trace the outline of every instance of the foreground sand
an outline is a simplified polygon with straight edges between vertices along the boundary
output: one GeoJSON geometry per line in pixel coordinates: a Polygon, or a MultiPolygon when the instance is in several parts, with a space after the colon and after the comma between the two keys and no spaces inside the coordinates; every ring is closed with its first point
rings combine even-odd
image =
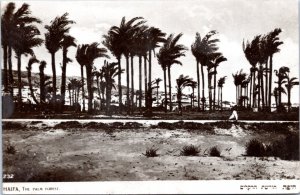
{"type": "Polygon", "coordinates": [[[251,138],[257,138],[262,141],[267,142],[281,138],[285,134],[264,132],[259,133],[242,129],[239,125],[234,125],[229,129],[215,129],[213,133],[198,131],[190,131],[182,129],[171,130],[161,129],[155,129],[150,127],[107,131],[98,131],[94,129],[79,129],[73,128],[67,129],[55,128],[41,122],[31,123],[27,122],[27,129],[17,129],[3,130],[4,149],[9,144],[14,146],[16,150],[15,154],[4,153],[3,173],[8,174],[14,174],[14,178],[4,180],[8,181],[115,181],[120,180],[124,181],[133,180],[193,180],[216,179],[300,179],[300,161],[287,161],[272,157],[265,158],[251,157],[244,157],[245,145],[251,138]],[[180,155],[181,147],[192,144],[198,146],[201,150],[199,156],[188,157],[180,155]],[[221,157],[208,157],[208,150],[215,145],[221,150],[221,157]],[[158,157],[147,158],[144,154],[146,150],[151,147],[158,148],[158,157]]]}

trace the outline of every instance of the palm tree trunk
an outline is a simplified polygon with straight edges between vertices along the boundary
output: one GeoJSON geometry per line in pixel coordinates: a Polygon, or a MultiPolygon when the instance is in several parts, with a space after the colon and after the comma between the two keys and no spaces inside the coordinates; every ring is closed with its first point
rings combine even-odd
{"type": "Polygon", "coordinates": [[[145,107],[146,109],[147,101],[148,101],[146,97],[147,95],[147,90],[148,92],[147,87],[148,83],[147,82],[147,76],[148,78],[147,73],[147,58],[145,54],[144,59],[144,89],[145,87],[144,92],[145,96],[144,94],[145,98],[145,107]]]}
{"type": "Polygon", "coordinates": [[[215,106],[216,96],[216,79],[217,71],[215,66],[214,69],[214,73],[215,71],[214,78],[214,82],[213,97],[213,110],[215,110],[215,106]]]}
{"type": "Polygon", "coordinates": [[[152,53],[151,48],[148,53],[149,55],[149,63],[148,67],[149,69],[149,73],[148,71],[149,76],[148,79],[149,77],[148,87],[149,93],[146,94],[149,94],[148,100],[149,99],[148,103],[148,107],[147,108],[150,113],[152,113],[152,89],[151,85],[152,79],[152,61],[151,63],[152,57],[152,53]]]}
{"type": "Polygon", "coordinates": [[[56,96],[55,98],[56,94],[56,72],[55,57],[55,53],[51,53],[52,67],[52,74],[53,72],[52,78],[53,92],[53,96],[56,101],[56,96]]]}
{"type": "Polygon", "coordinates": [[[201,97],[202,105],[202,110],[205,111],[205,106],[204,108],[205,104],[205,99],[204,84],[205,84],[204,81],[204,76],[203,65],[201,65],[201,70],[202,84],[202,99],[201,97]]]}
{"type": "Polygon", "coordinates": [[[170,112],[172,112],[172,98],[171,83],[171,70],[170,72],[171,66],[168,66],[168,76],[169,90],[170,105],[170,112]]]}
{"type": "MultiPolygon", "coordinates": [[[[121,78],[121,74],[119,74],[118,75],[118,85],[119,101],[119,113],[122,113],[122,93],[121,78]]],[[[117,57],[118,63],[118,71],[121,73],[121,57],[119,57],[121,56],[117,57]]]]}
{"type": "Polygon", "coordinates": [[[157,100],[156,103],[158,107],[158,92],[159,84],[157,82],[157,87],[156,100],[157,100]]]}
{"type": "Polygon", "coordinates": [[[126,80],[127,82],[126,81],[127,84],[126,98],[127,100],[126,99],[127,103],[127,107],[126,105],[127,109],[127,114],[130,114],[130,103],[129,88],[129,83],[130,85],[129,76],[130,78],[129,74],[129,70],[130,72],[129,67],[129,56],[126,56],[126,76],[127,76],[126,80]]]}
{"type": "Polygon", "coordinates": [[[21,55],[18,54],[17,57],[17,64],[18,80],[18,98],[19,108],[21,107],[22,101],[22,89],[21,74],[21,55]]]}
{"type": "Polygon", "coordinates": [[[265,89],[264,93],[265,91],[264,97],[265,95],[265,107],[267,108],[269,104],[268,103],[268,73],[269,75],[268,70],[268,58],[265,65],[266,72],[265,75],[265,86],[264,91],[265,89]]]}
{"type": "Polygon", "coordinates": [[[177,96],[178,102],[178,107],[180,114],[181,115],[182,115],[182,111],[181,98],[181,90],[182,89],[178,88],[178,92],[177,96]]]}
{"type": "Polygon", "coordinates": [[[34,94],[33,89],[31,77],[31,67],[28,67],[27,75],[28,79],[29,88],[30,90],[30,94],[37,106],[38,104],[39,106],[39,103],[34,94]]]}
{"type": "Polygon", "coordinates": [[[252,90],[253,100],[252,98],[253,102],[253,107],[257,107],[256,100],[256,92],[255,94],[256,86],[256,82],[255,84],[256,80],[256,73],[254,70],[253,75],[253,86],[252,90]]]}
{"type": "Polygon", "coordinates": [[[8,46],[8,75],[9,79],[8,80],[11,86],[10,92],[11,94],[12,97],[13,95],[13,85],[14,81],[12,67],[12,62],[11,58],[12,54],[12,50],[11,46],[8,46]]]}
{"type": "Polygon", "coordinates": [[[101,93],[99,81],[99,76],[96,76],[97,89],[99,97],[100,103],[100,111],[101,109],[101,104],[102,102],[101,93]]]}
{"type": "Polygon", "coordinates": [[[45,80],[44,69],[42,68],[40,68],[40,74],[39,72],[40,80],[40,103],[43,104],[45,103],[45,80]]]}
{"type": "Polygon", "coordinates": [[[85,112],[85,98],[84,83],[84,69],[82,64],[81,67],[81,73],[82,87],[82,95],[83,107],[82,111],[85,112]]]}
{"type": "Polygon", "coordinates": [[[219,103],[220,99],[220,87],[218,87],[218,104],[217,105],[219,109],[220,107],[220,101],[219,103]]]}
{"type": "Polygon", "coordinates": [[[7,92],[8,90],[8,70],[7,55],[7,47],[5,44],[3,47],[3,57],[4,71],[3,75],[4,85],[4,91],[7,92]]]}
{"type": "Polygon", "coordinates": [[[287,91],[288,95],[287,93],[288,97],[288,112],[290,112],[291,108],[291,88],[289,87],[287,91]]]}
{"type": "Polygon", "coordinates": [[[198,89],[197,93],[198,97],[197,96],[198,104],[198,113],[200,110],[200,73],[199,66],[199,62],[198,60],[196,64],[197,72],[197,89],[198,89]]]}
{"type": "Polygon", "coordinates": [[[260,91],[261,86],[261,82],[260,79],[261,81],[260,72],[259,70],[258,75],[258,86],[259,84],[258,93],[258,107],[257,105],[258,109],[259,110],[260,110],[260,106],[261,94],[261,89],[260,91]]]}
{"type": "Polygon", "coordinates": [[[262,97],[261,96],[262,103],[262,107],[263,111],[265,107],[264,94],[264,84],[263,77],[263,73],[262,64],[260,68],[261,69],[260,74],[261,74],[260,79],[261,84],[260,82],[261,95],[262,97]]]}
{"type": "Polygon", "coordinates": [[[253,76],[253,72],[251,70],[250,77],[250,96],[249,97],[250,101],[248,102],[250,102],[249,106],[251,109],[252,95],[252,83],[253,85],[252,80],[253,76]]]}
{"type": "Polygon", "coordinates": [[[107,83],[106,94],[106,115],[111,116],[111,112],[110,107],[111,107],[110,102],[111,104],[111,97],[112,83],[107,83]]]}
{"type": "Polygon", "coordinates": [[[270,58],[269,65],[270,63],[269,67],[270,65],[269,80],[269,89],[268,93],[269,92],[268,94],[269,98],[268,96],[269,100],[268,102],[268,106],[270,109],[270,113],[271,111],[271,104],[272,100],[271,96],[272,97],[271,93],[272,87],[272,80],[273,68],[272,59],[273,55],[271,55],[270,58]]]}
{"type": "Polygon", "coordinates": [[[194,106],[194,86],[192,89],[192,109],[194,106]]]}
{"type": "Polygon", "coordinates": [[[220,88],[221,94],[221,111],[223,111],[223,106],[222,101],[223,103],[222,98],[222,87],[220,88]]]}
{"type": "Polygon", "coordinates": [[[143,56],[139,55],[139,107],[141,113],[142,101],[142,57],[143,56]]]}
{"type": "Polygon", "coordinates": [[[164,74],[164,87],[165,99],[165,103],[164,101],[165,105],[165,113],[167,113],[167,82],[166,73],[166,69],[163,70],[164,74]]]}
{"type": "Polygon", "coordinates": [[[210,75],[208,73],[208,85],[209,99],[209,109],[211,112],[212,108],[212,94],[211,85],[211,81],[212,79],[210,75]]]}
{"type": "Polygon", "coordinates": [[[282,80],[280,76],[279,75],[278,82],[278,90],[279,88],[278,95],[278,106],[282,105],[281,104],[281,84],[282,80]]]}
{"type": "Polygon", "coordinates": [[[92,82],[92,67],[90,66],[86,66],[87,83],[88,97],[88,113],[90,113],[90,115],[93,111],[93,97],[92,82]]]}
{"type": "Polygon", "coordinates": [[[66,75],[67,59],[67,53],[66,49],[63,49],[63,56],[62,71],[61,86],[61,91],[62,101],[62,105],[66,104],[65,103],[65,99],[66,83],[66,75]]]}
{"type": "Polygon", "coordinates": [[[131,108],[131,110],[130,108],[132,115],[134,111],[134,66],[133,61],[133,57],[131,54],[131,99],[130,97],[131,101],[130,104],[131,108]]]}

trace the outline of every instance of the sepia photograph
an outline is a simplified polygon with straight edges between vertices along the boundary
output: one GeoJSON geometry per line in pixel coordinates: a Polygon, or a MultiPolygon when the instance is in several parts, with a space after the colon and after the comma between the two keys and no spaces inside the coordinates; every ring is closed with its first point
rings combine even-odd
{"type": "MultiPolygon", "coordinates": [[[[300,181],[299,140],[299,39],[298,0],[174,0],[160,1],[156,0],[40,1],[6,1],[1,1],[1,26],[2,146],[2,166],[3,184],[47,182],[69,182],[73,183],[80,182],[164,182],[221,181],[225,183],[231,181],[288,181],[300,181]]],[[[26,188],[3,186],[5,193],[27,193],[26,188]]],[[[290,189],[300,191],[300,185],[284,186],[279,184],[275,187],[288,193],[290,189]]],[[[35,191],[42,193],[57,193],[55,187],[35,191]]],[[[243,186],[237,186],[242,194],[243,186]]]]}

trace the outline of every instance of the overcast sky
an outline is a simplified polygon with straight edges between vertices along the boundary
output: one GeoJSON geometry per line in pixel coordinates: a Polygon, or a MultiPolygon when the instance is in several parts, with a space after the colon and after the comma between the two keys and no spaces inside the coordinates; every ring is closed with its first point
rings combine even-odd
{"type": "MultiPolygon", "coordinates": [[[[189,48],[185,57],[180,58],[184,66],[174,65],[171,70],[173,87],[173,91],[175,91],[175,80],[181,74],[188,75],[196,80],[196,62],[190,50],[191,45],[195,39],[196,32],[199,32],[202,36],[211,30],[216,30],[220,33],[215,37],[220,39],[219,48],[228,61],[221,64],[218,69],[218,78],[222,76],[228,76],[223,91],[223,100],[235,101],[235,88],[233,81],[232,74],[242,69],[248,74],[250,66],[243,53],[242,46],[243,39],[247,40],[251,40],[255,35],[267,33],[278,27],[284,29],[279,38],[285,43],[280,46],[281,52],[274,55],[273,62],[274,69],[278,69],[281,66],[288,66],[291,70],[290,76],[299,76],[299,68],[298,11],[298,5],[296,0],[184,0],[170,0],[160,1],[156,0],[130,1],[120,1],[115,0],[111,1],[16,1],[17,8],[24,2],[29,4],[33,15],[41,19],[44,24],[38,25],[43,37],[45,32],[44,25],[48,25],[54,18],[68,12],[69,18],[75,21],[70,30],[70,34],[76,38],[78,44],[85,44],[95,42],[102,42],[102,36],[107,33],[110,27],[114,25],[119,25],[122,17],[125,16],[127,20],[133,17],[140,16],[144,17],[148,25],[157,27],[168,34],[173,33],[184,33],[179,42],[189,48]]],[[[73,62],[68,64],[67,71],[67,75],[80,75],[80,67],[75,58],[76,48],[69,48],[69,57],[73,59],[73,62]]],[[[38,59],[47,61],[48,65],[45,72],[51,74],[51,57],[44,46],[34,49],[38,59]]],[[[156,59],[153,59],[153,74],[152,78],[163,78],[163,72],[156,59]]],[[[299,88],[295,87],[292,92],[292,103],[299,102],[299,88]]],[[[57,65],[62,61],[62,54],[60,50],[56,55],[56,61],[57,65]]],[[[103,64],[103,59],[95,60],[95,66],[99,69],[103,64]]],[[[22,64],[22,69],[24,71],[29,58],[23,57],[22,64]]],[[[1,1],[1,8],[2,12],[8,1],[1,1]]],[[[138,82],[138,70],[136,67],[134,80],[138,82]]],[[[61,75],[61,69],[57,66],[57,75],[61,75]]],[[[122,79],[122,85],[126,84],[125,74],[122,79]]],[[[32,70],[38,73],[38,65],[32,70]]],[[[122,65],[125,69],[125,61],[122,59],[122,65]]],[[[138,62],[136,58],[135,64],[138,68],[138,62]]],[[[110,61],[116,61],[113,56],[110,61]]],[[[14,67],[16,67],[16,61],[14,58],[14,67]]],[[[283,101],[287,101],[284,96],[283,101]]],[[[135,87],[139,86],[136,82],[135,87]]],[[[273,77],[275,81],[278,78],[273,77]]],[[[185,92],[189,92],[188,88],[185,92]]]]}

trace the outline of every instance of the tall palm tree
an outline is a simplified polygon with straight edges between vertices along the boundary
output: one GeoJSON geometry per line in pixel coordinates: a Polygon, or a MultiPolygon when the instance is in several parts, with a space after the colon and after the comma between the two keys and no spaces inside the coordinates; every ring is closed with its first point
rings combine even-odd
{"type": "Polygon", "coordinates": [[[170,106],[170,111],[172,111],[172,94],[171,87],[172,89],[171,80],[171,67],[173,64],[177,64],[182,65],[182,63],[178,60],[177,59],[183,56],[185,56],[185,52],[187,49],[184,45],[180,44],[177,43],[181,37],[182,35],[182,33],[181,33],[174,37],[174,35],[172,34],[167,38],[165,43],[163,46],[163,47],[167,46],[167,59],[171,59],[167,65],[168,75],[169,92],[170,106]]]}
{"type": "MultiPolygon", "coordinates": [[[[253,40],[250,43],[249,41],[245,42],[243,40],[243,50],[246,58],[250,64],[251,65],[250,72],[251,73],[250,76],[251,77],[250,84],[250,96],[252,100],[252,106],[256,107],[256,87],[256,72],[258,71],[257,66],[259,59],[260,56],[259,53],[260,36],[255,36],[253,40]]],[[[250,103],[251,105],[251,101],[250,99],[250,103]]]]}
{"type": "MultiPolygon", "coordinates": [[[[128,104],[127,110],[128,115],[130,112],[130,107],[129,101],[130,103],[129,90],[129,77],[130,79],[129,72],[129,66],[130,48],[131,44],[132,46],[133,37],[137,30],[141,25],[145,23],[145,21],[141,20],[144,18],[140,17],[135,17],[130,20],[126,22],[126,20],[124,16],[121,21],[120,26],[114,26],[110,28],[109,33],[108,35],[113,37],[115,38],[113,43],[116,43],[115,47],[119,47],[118,51],[125,56],[126,60],[126,73],[127,79],[126,77],[127,89],[126,95],[127,101],[127,106],[128,104]]],[[[119,64],[119,71],[121,70],[121,66],[119,64]]],[[[120,90],[120,85],[119,87],[119,92],[120,90]]],[[[118,52],[116,55],[119,54],[118,52]]]]}
{"type": "Polygon", "coordinates": [[[45,27],[47,31],[45,34],[45,44],[48,51],[51,55],[52,67],[52,71],[53,95],[55,98],[56,94],[56,70],[55,55],[57,51],[61,48],[61,43],[69,31],[70,29],[69,25],[74,23],[74,21],[68,19],[68,13],[66,13],[61,16],[56,18],[50,22],[50,25],[45,25],[45,27]]]}
{"type": "Polygon", "coordinates": [[[219,106],[219,102],[220,102],[221,102],[221,111],[223,110],[222,91],[224,83],[225,85],[225,80],[227,76],[225,76],[220,78],[219,78],[218,82],[218,86],[220,94],[219,92],[218,95],[218,104],[219,106]],[[222,101],[219,101],[219,98],[220,96],[220,100],[222,101]]]}
{"type": "Polygon", "coordinates": [[[75,47],[77,46],[75,42],[75,38],[69,35],[64,35],[63,39],[61,43],[62,48],[63,52],[62,69],[61,87],[62,103],[64,106],[65,100],[66,82],[66,71],[67,63],[72,62],[72,60],[67,56],[68,50],[68,48],[72,46],[75,47]]]}
{"type": "Polygon", "coordinates": [[[205,98],[205,93],[204,88],[205,84],[204,81],[204,77],[203,66],[206,66],[208,61],[213,54],[218,50],[216,43],[220,41],[217,39],[212,39],[212,35],[213,36],[218,33],[214,30],[209,32],[202,38],[198,32],[196,33],[196,37],[195,41],[191,46],[192,54],[195,56],[196,60],[197,73],[198,93],[198,111],[200,111],[200,83],[199,66],[200,63],[201,67],[202,87],[202,99],[201,97],[202,105],[202,109],[204,112],[205,98]]]}
{"type": "Polygon", "coordinates": [[[288,110],[290,113],[291,109],[291,90],[294,86],[299,85],[299,80],[298,82],[296,77],[294,77],[290,78],[288,74],[286,78],[287,81],[285,85],[286,89],[287,89],[288,101],[288,110]]]}
{"type": "Polygon", "coordinates": [[[107,115],[111,115],[110,102],[111,104],[111,95],[112,87],[113,87],[115,82],[114,79],[118,74],[122,74],[124,71],[124,69],[121,70],[121,72],[119,72],[118,65],[118,63],[110,63],[106,62],[104,66],[102,67],[103,73],[105,79],[106,85],[106,113],[107,115]]]}
{"type": "Polygon", "coordinates": [[[77,61],[80,65],[81,69],[81,75],[82,91],[82,101],[83,107],[82,111],[85,112],[85,95],[84,84],[85,86],[84,77],[84,67],[88,62],[88,61],[87,57],[86,52],[88,45],[89,44],[84,44],[82,45],[78,45],[76,55],[76,57],[75,57],[77,61]]]}
{"type": "Polygon", "coordinates": [[[31,25],[26,25],[28,26],[21,25],[15,29],[15,33],[19,36],[16,36],[14,42],[13,40],[12,46],[15,52],[18,63],[18,101],[20,105],[22,102],[22,92],[21,87],[22,89],[21,76],[21,57],[22,55],[26,55],[28,54],[32,56],[34,55],[33,48],[33,47],[40,46],[43,42],[44,41],[36,36],[40,35],[40,32],[35,25],[31,25]]]}
{"type": "Polygon", "coordinates": [[[35,56],[34,56],[30,58],[28,62],[27,71],[28,82],[30,91],[30,94],[36,104],[39,105],[39,103],[34,94],[34,92],[32,84],[32,80],[31,75],[32,65],[35,63],[39,63],[39,59],[38,61],[35,56]]]}
{"type": "Polygon", "coordinates": [[[271,96],[272,82],[273,64],[273,55],[281,50],[278,47],[284,43],[281,41],[279,41],[279,34],[283,31],[279,28],[275,28],[274,30],[270,32],[267,36],[267,53],[269,57],[269,68],[270,72],[269,77],[269,92],[268,97],[269,95],[268,103],[268,107],[271,107],[271,96]]]}
{"type": "Polygon", "coordinates": [[[149,81],[148,83],[148,87],[150,90],[149,94],[151,97],[147,97],[148,101],[147,109],[151,112],[152,103],[152,93],[151,89],[152,73],[152,50],[155,56],[155,48],[159,47],[159,45],[157,44],[165,42],[165,39],[166,33],[163,33],[159,28],[153,27],[149,27],[146,32],[145,30],[146,38],[147,42],[146,43],[148,51],[148,58],[149,62],[148,67],[148,72],[149,76],[148,77],[149,81]]]}
{"type": "Polygon", "coordinates": [[[209,106],[210,110],[215,110],[215,92],[216,80],[217,68],[221,62],[227,61],[227,59],[220,53],[214,53],[214,55],[211,55],[211,56],[207,64],[208,82],[209,100],[209,106]],[[212,78],[214,75],[214,83],[212,87],[212,78]],[[214,89],[214,97],[212,97],[212,89],[214,89]]]}
{"type": "MultiPolygon", "coordinates": [[[[9,77],[8,66],[8,50],[11,45],[13,23],[13,19],[15,7],[15,3],[9,2],[11,3],[8,3],[1,17],[1,42],[3,50],[3,62],[4,72],[3,76],[4,84],[4,91],[8,92],[8,88],[9,82],[12,83],[12,78],[9,77]]],[[[11,71],[11,67],[9,67],[9,71],[11,71]]]]}
{"type": "MultiPolygon", "coordinates": [[[[288,67],[283,66],[278,69],[280,70],[274,70],[275,73],[278,78],[278,81],[274,83],[277,83],[278,85],[278,89],[281,89],[283,84],[286,82],[284,81],[288,76],[287,72],[288,74],[290,71],[288,67]]],[[[282,92],[281,92],[282,90],[277,91],[279,92],[278,97],[278,106],[282,106],[281,105],[282,92]]]]}
{"type": "Polygon", "coordinates": [[[185,87],[190,85],[193,81],[191,77],[190,79],[189,76],[184,76],[181,74],[177,80],[176,78],[176,85],[177,83],[176,89],[177,87],[177,92],[178,108],[181,115],[182,113],[182,108],[181,101],[182,95],[182,91],[185,87]]]}
{"type": "Polygon", "coordinates": [[[110,57],[106,54],[107,52],[108,51],[104,48],[97,47],[99,46],[99,43],[94,42],[94,43],[88,45],[88,46],[85,52],[86,57],[86,61],[87,60],[85,65],[86,69],[87,86],[88,94],[88,113],[92,113],[93,109],[92,111],[93,105],[92,107],[93,95],[93,81],[92,72],[93,68],[94,60],[101,57],[109,58],[110,57]]]}

